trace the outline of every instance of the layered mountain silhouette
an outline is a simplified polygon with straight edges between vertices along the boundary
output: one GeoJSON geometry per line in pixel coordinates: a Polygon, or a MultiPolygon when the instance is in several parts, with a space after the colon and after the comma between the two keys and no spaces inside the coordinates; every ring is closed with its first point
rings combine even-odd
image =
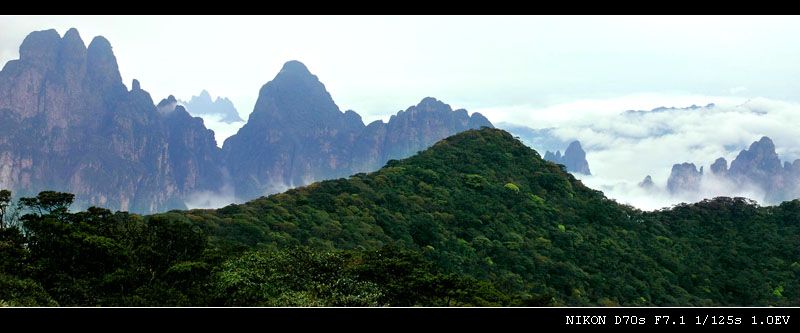
{"type": "Polygon", "coordinates": [[[554,133],[557,128],[546,128],[536,129],[526,126],[505,122],[495,123],[496,127],[507,131],[516,137],[517,137],[524,143],[537,151],[556,151],[561,149],[565,146],[568,146],[571,141],[562,139],[554,133]]]}
{"type": "MultiPolygon", "coordinates": [[[[791,162],[782,162],[776,152],[774,142],[768,137],[764,136],[759,140],[752,143],[748,149],[742,150],[730,164],[729,169],[727,160],[721,157],[717,159],[710,166],[710,176],[716,181],[724,182],[734,188],[753,188],[758,189],[765,194],[764,201],[768,203],[776,203],[797,198],[800,193],[800,159],[791,162]]],[[[704,175],[702,165],[699,171],[693,163],[674,164],[667,185],[668,190],[673,194],[677,194],[696,191],[700,188],[704,175]]]]}
{"type": "MultiPolygon", "coordinates": [[[[55,30],[37,31],[26,37],[20,48],[20,58],[8,62],[0,72],[0,186],[24,195],[47,189],[76,193],[78,208],[91,205],[147,213],[185,207],[186,198],[197,192],[214,193],[224,187],[235,186],[238,200],[248,200],[269,193],[323,179],[341,177],[352,173],[375,170],[391,159],[407,157],[445,137],[467,129],[492,125],[484,116],[457,110],[433,98],[425,98],[418,105],[399,112],[387,123],[377,121],[366,126],[355,111],[341,112],[318,79],[301,62],[289,61],[273,80],[262,87],[256,106],[247,124],[220,149],[201,118],[192,117],[174,96],[169,96],[157,105],[137,80],[133,80],[130,91],[123,83],[111,45],[104,37],[94,37],[87,49],[77,30],[71,29],[61,37],[55,30]]],[[[190,105],[195,108],[209,101],[202,92],[190,105]]],[[[227,107],[227,101],[217,99],[213,105],[227,107]]]]}
{"type": "Polygon", "coordinates": [[[562,156],[560,151],[556,151],[556,153],[552,153],[551,151],[546,151],[544,158],[545,160],[564,165],[569,172],[591,175],[585,152],[582,148],[580,142],[576,140],[570,143],[562,156]]]}
{"type": "MultiPolygon", "coordinates": [[[[145,216],[111,212],[101,209],[73,213],[47,207],[22,219],[29,233],[21,234],[17,228],[0,229],[0,287],[0,298],[6,305],[119,306],[631,306],[794,306],[800,303],[797,250],[800,246],[800,199],[764,208],[744,198],[716,198],[647,213],[605,197],[502,130],[485,128],[458,133],[411,157],[392,161],[378,171],[315,183],[226,208],[181,211],[145,216]]],[[[45,193],[37,197],[50,201],[64,195],[45,193]]]]}
{"type": "Polygon", "coordinates": [[[46,189],[69,191],[77,194],[79,201],[86,205],[98,205],[131,211],[150,212],[183,207],[182,197],[191,192],[220,187],[223,179],[220,168],[221,156],[211,131],[205,128],[201,119],[192,117],[181,107],[175,107],[169,112],[159,112],[148,93],[134,80],[130,91],[123,83],[110,43],[103,37],[94,37],[87,49],[77,30],[71,28],[62,38],[55,30],[37,31],[26,37],[20,48],[20,59],[7,62],[0,74],[0,174],[0,184],[24,194],[46,189]]]}
{"type": "Polygon", "coordinates": [[[409,156],[450,135],[469,129],[493,126],[488,120],[477,112],[470,116],[464,109],[454,110],[448,105],[431,97],[425,98],[417,105],[393,115],[387,123],[376,121],[365,126],[360,116],[352,110],[342,112],[317,77],[298,61],[291,61],[286,63],[276,77],[261,88],[255,107],[248,121],[237,133],[226,140],[222,148],[239,198],[252,198],[323,179],[343,177],[354,173],[375,170],[390,160],[409,156]]]}
{"type": "Polygon", "coordinates": [[[227,123],[243,122],[244,121],[239,115],[231,100],[227,98],[219,97],[219,96],[213,101],[207,90],[202,90],[200,94],[196,96],[192,96],[190,100],[185,102],[181,101],[180,103],[184,105],[187,111],[194,116],[210,116],[215,115],[221,117],[221,121],[227,123]]]}

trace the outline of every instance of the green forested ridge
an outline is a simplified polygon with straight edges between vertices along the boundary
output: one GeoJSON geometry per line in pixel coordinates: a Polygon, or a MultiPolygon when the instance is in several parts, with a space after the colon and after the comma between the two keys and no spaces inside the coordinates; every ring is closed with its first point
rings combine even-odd
{"type": "Polygon", "coordinates": [[[182,211],[143,216],[95,208],[75,213],[66,212],[71,196],[50,191],[14,203],[0,195],[0,203],[6,222],[0,233],[0,305],[267,305],[399,306],[592,305],[800,305],[800,201],[792,201],[764,208],[744,198],[721,198],[645,213],[605,198],[601,192],[587,188],[557,165],[542,160],[539,155],[502,130],[484,128],[455,135],[408,159],[390,162],[378,172],[323,182],[222,209],[182,211]]]}

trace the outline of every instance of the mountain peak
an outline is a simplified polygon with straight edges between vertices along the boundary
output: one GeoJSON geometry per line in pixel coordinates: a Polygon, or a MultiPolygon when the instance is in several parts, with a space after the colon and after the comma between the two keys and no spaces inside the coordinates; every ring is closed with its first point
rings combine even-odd
{"type": "Polygon", "coordinates": [[[670,193],[695,192],[699,190],[700,185],[703,172],[703,167],[698,171],[694,163],[685,162],[680,164],[674,164],[667,182],[667,187],[670,193]]]}
{"type": "Polygon", "coordinates": [[[470,116],[469,125],[469,127],[474,128],[488,127],[492,128],[494,127],[492,123],[484,116],[481,113],[475,112],[470,116]]]}
{"type": "Polygon", "coordinates": [[[583,154],[585,157],[585,152],[582,148],[580,141],[576,140],[570,143],[565,151],[565,156],[571,153],[576,154],[583,154]]]}
{"type": "Polygon", "coordinates": [[[87,73],[95,82],[101,86],[121,85],[122,81],[117,62],[110,43],[107,39],[102,36],[97,36],[90,43],[87,50],[87,73]]]}
{"type": "Polygon", "coordinates": [[[157,108],[161,114],[166,114],[170,113],[176,109],[177,105],[177,99],[172,95],[170,95],[166,98],[161,100],[157,105],[157,108]]]}
{"type": "Polygon", "coordinates": [[[97,36],[93,38],[88,47],[89,51],[95,53],[96,55],[109,56],[114,56],[113,54],[112,47],[109,41],[105,37],[101,36],[97,36]]]}
{"type": "Polygon", "coordinates": [[[752,143],[749,149],[749,150],[754,151],[754,150],[758,151],[767,152],[767,153],[776,151],[775,150],[775,146],[773,142],[769,137],[765,136],[763,136],[760,140],[752,143]]]}
{"type": "Polygon", "coordinates": [[[306,66],[302,62],[295,60],[290,60],[285,63],[282,68],[278,75],[285,74],[292,75],[309,76],[313,76],[306,66]]]}
{"type": "Polygon", "coordinates": [[[286,126],[290,124],[297,127],[318,126],[330,126],[332,122],[338,122],[333,118],[342,118],[343,114],[335,103],[325,87],[316,76],[309,72],[305,65],[298,61],[288,61],[275,77],[261,88],[254,110],[249,119],[256,122],[271,122],[270,126],[286,126]]]}
{"type": "Polygon", "coordinates": [[[710,167],[711,172],[716,175],[724,175],[726,174],[728,170],[728,166],[727,162],[725,158],[720,157],[716,160],[715,161],[710,167]]]}
{"type": "Polygon", "coordinates": [[[765,136],[758,141],[752,143],[748,150],[742,150],[730,164],[729,174],[735,178],[741,181],[747,180],[759,184],[765,184],[767,188],[771,188],[773,182],[771,177],[780,173],[783,169],[782,164],[775,150],[775,146],[772,140],[765,136]]]}
{"type": "Polygon", "coordinates": [[[648,175],[637,185],[641,188],[646,189],[652,189],[656,186],[655,185],[650,175],[648,175]]]}
{"type": "Polygon", "coordinates": [[[190,100],[182,102],[183,104],[191,115],[196,116],[217,115],[222,117],[222,121],[226,123],[232,123],[244,121],[239,115],[236,109],[230,99],[224,97],[218,96],[212,101],[210,94],[206,89],[203,89],[198,96],[192,96],[190,100]]]}
{"type": "Polygon", "coordinates": [[[579,141],[575,140],[576,141],[571,142],[565,151],[562,159],[570,171],[584,174],[591,175],[588,163],[586,159],[586,152],[583,150],[579,141]]]}
{"type": "Polygon", "coordinates": [[[73,27],[74,28],[70,28],[65,34],[64,33],[63,40],[80,40],[82,44],[83,42],[77,29],[73,27]]]}
{"type": "Polygon", "coordinates": [[[29,34],[23,41],[19,50],[20,56],[20,60],[31,63],[39,67],[50,68],[54,65],[59,53],[61,37],[55,29],[36,31],[29,34]]]}
{"type": "Polygon", "coordinates": [[[425,97],[416,105],[416,109],[419,109],[425,111],[432,111],[445,110],[449,112],[453,109],[447,104],[433,97],[425,97]]]}
{"type": "Polygon", "coordinates": [[[590,169],[586,157],[586,152],[583,150],[579,141],[575,140],[569,144],[563,155],[558,151],[554,154],[548,150],[545,154],[544,159],[559,164],[563,164],[569,172],[586,174],[587,175],[591,175],[590,169]]]}

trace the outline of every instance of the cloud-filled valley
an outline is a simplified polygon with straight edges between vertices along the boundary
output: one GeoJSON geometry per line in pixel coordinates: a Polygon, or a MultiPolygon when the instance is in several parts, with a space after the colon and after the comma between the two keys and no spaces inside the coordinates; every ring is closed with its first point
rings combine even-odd
{"type": "MultiPolygon", "coordinates": [[[[763,98],[750,99],[726,96],[707,96],[634,95],[627,98],[576,102],[539,109],[527,109],[523,107],[481,110],[493,120],[493,116],[502,116],[505,121],[534,128],[551,128],[550,135],[563,141],[579,139],[587,152],[587,159],[595,176],[578,175],[587,185],[605,192],[609,197],[646,209],[655,209],[682,202],[690,202],[721,195],[730,196],[745,196],[764,203],[764,192],[757,187],[736,185],[710,176],[704,177],[699,192],[691,195],[671,195],[664,191],[672,164],[688,162],[707,168],[720,156],[731,162],[738,153],[763,136],[768,136],[775,142],[776,150],[781,160],[791,162],[800,156],[800,147],[795,139],[800,118],[800,104],[763,98]],[[651,175],[656,187],[649,192],[636,185],[647,175],[651,175]],[[646,109],[647,105],[662,105],[666,107],[646,109]]],[[[542,154],[547,147],[534,147],[542,154]]]]}

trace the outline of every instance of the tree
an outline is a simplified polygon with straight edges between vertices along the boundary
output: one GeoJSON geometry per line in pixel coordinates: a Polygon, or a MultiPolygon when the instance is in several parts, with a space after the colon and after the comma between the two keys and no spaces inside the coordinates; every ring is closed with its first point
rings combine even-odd
{"type": "Polygon", "coordinates": [[[39,215],[59,213],[66,213],[69,207],[74,202],[74,195],[75,194],[51,191],[44,191],[39,193],[36,197],[30,198],[24,197],[19,200],[21,206],[26,207],[32,211],[36,211],[39,215]]]}
{"type": "Polygon", "coordinates": [[[0,229],[4,229],[6,225],[5,225],[7,210],[9,205],[11,201],[11,191],[4,189],[0,191],[0,229]]]}

